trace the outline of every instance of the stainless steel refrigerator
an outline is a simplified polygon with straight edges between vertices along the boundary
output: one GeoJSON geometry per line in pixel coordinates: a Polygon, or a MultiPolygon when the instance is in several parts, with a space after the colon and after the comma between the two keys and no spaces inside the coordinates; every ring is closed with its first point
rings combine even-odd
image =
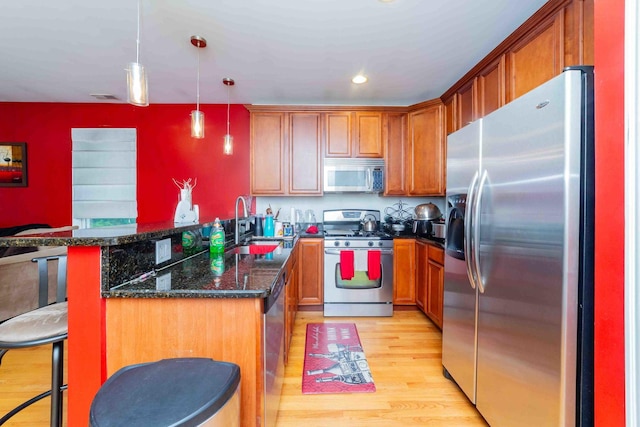
{"type": "Polygon", "coordinates": [[[479,120],[448,136],[447,183],[447,235],[445,247],[444,309],[442,358],[445,376],[454,380],[491,426],[593,426],[593,236],[594,218],[593,101],[593,67],[569,67],[562,74],[479,120]]]}

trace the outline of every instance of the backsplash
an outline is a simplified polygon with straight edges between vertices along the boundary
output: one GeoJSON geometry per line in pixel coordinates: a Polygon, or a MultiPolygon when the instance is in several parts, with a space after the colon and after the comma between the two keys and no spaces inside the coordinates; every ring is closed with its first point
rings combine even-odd
{"type": "Polygon", "coordinates": [[[282,221],[290,221],[290,214],[291,208],[300,209],[304,211],[311,208],[315,213],[316,218],[318,222],[322,222],[322,211],[330,209],[370,209],[379,210],[383,219],[384,217],[386,208],[391,207],[395,204],[401,201],[408,206],[412,208],[419,204],[431,202],[437,205],[443,214],[445,213],[445,197],[398,197],[390,196],[384,197],[371,194],[348,194],[329,194],[317,197],[256,197],[256,213],[265,213],[267,207],[271,206],[274,214],[280,209],[280,214],[278,219],[282,221]]]}

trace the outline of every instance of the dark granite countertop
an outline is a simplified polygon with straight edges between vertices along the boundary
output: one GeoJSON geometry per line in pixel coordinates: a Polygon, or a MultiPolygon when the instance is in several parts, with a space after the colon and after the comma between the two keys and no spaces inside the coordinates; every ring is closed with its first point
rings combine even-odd
{"type": "Polygon", "coordinates": [[[269,296],[273,284],[279,276],[281,270],[285,265],[294,245],[293,241],[281,241],[275,251],[265,254],[239,254],[238,248],[230,248],[221,256],[222,260],[212,257],[207,250],[169,266],[142,275],[143,279],[135,279],[101,292],[104,298],[264,298],[269,296]],[[221,265],[225,266],[221,272],[221,265]]]}
{"type": "Polygon", "coordinates": [[[176,224],[172,221],[142,224],[137,224],[73,230],[54,233],[45,233],[34,235],[4,237],[0,238],[0,247],[12,246],[17,247],[40,246],[110,246],[130,243],[161,238],[179,232],[199,229],[208,224],[212,224],[215,219],[208,220],[202,220],[198,223],[176,224]]]}

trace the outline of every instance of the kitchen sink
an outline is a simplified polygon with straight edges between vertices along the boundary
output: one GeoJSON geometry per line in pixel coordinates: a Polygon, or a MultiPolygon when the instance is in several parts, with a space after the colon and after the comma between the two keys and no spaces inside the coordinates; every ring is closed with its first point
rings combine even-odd
{"type": "Polygon", "coordinates": [[[239,246],[233,249],[233,253],[242,254],[265,254],[270,253],[276,250],[280,246],[271,242],[255,242],[245,245],[239,246]]]}

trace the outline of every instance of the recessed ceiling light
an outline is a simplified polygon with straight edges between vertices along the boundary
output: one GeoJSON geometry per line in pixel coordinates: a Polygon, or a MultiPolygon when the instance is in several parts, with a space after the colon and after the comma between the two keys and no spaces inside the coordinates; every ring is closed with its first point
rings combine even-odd
{"type": "Polygon", "coordinates": [[[394,0],[378,0],[381,2],[386,3],[390,3],[396,1],[394,0]]]}
{"type": "Polygon", "coordinates": [[[356,75],[356,76],[352,78],[352,82],[356,84],[362,84],[366,82],[368,80],[366,76],[362,75],[356,75]]]}

